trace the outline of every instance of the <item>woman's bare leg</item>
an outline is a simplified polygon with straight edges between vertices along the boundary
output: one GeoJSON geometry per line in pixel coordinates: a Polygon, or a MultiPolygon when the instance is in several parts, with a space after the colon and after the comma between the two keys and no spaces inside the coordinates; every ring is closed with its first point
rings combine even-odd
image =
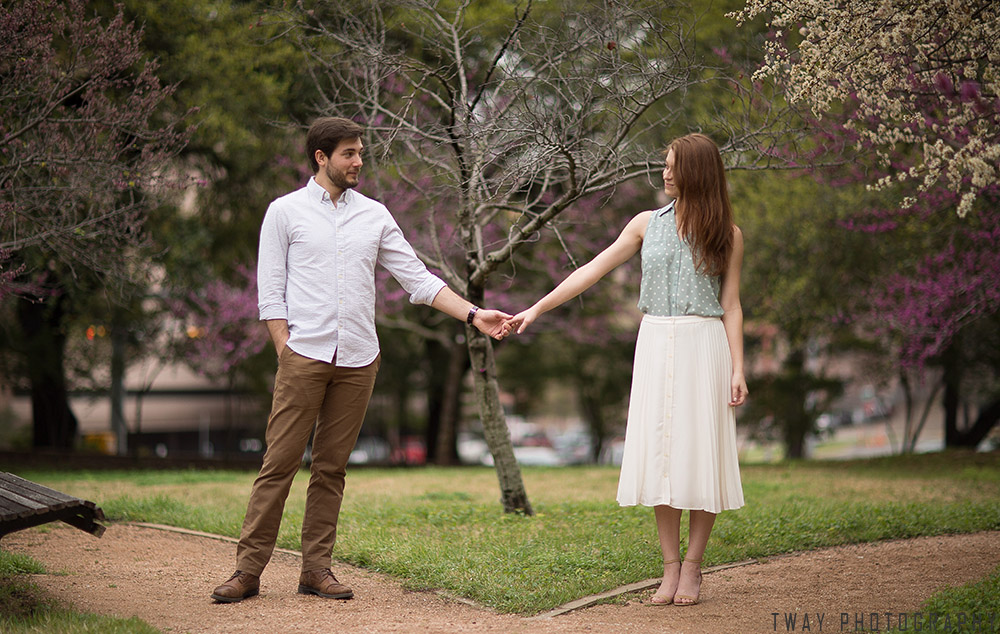
{"type": "Polygon", "coordinates": [[[659,588],[654,595],[654,603],[670,603],[676,591],[681,567],[679,561],[681,510],[664,505],[654,506],[654,511],[664,565],[663,579],[659,588]]]}
{"type": "Polygon", "coordinates": [[[701,581],[701,562],[717,515],[706,511],[692,510],[690,514],[690,524],[688,544],[688,548],[680,571],[680,575],[675,595],[675,603],[682,605],[696,603],[700,593],[701,581]]]}

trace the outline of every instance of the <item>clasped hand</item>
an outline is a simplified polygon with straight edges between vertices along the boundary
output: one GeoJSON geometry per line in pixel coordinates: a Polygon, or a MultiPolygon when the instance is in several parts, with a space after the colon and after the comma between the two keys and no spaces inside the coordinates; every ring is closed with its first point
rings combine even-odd
{"type": "Polygon", "coordinates": [[[479,331],[497,340],[501,340],[507,336],[511,331],[510,320],[513,318],[509,314],[498,310],[490,309],[482,309],[477,312],[473,324],[479,331]]]}
{"type": "Polygon", "coordinates": [[[537,314],[530,309],[521,312],[513,316],[498,310],[484,310],[478,312],[474,321],[474,325],[481,332],[497,340],[502,340],[512,333],[522,334],[531,323],[537,318],[537,314]]]}
{"type": "Polygon", "coordinates": [[[507,320],[505,325],[507,326],[510,332],[515,332],[519,335],[525,332],[526,329],[538,318],[538,312],[530,308],[515,315],[507,320]]]}

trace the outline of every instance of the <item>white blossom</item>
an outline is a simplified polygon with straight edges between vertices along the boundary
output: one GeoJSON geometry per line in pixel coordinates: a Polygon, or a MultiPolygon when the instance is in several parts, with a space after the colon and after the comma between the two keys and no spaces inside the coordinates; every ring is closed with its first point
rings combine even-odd
{"type": "MultiPolygon", "coordinates": [[[[1000,172],[1000,3],[993,0],[747,0],[743,9],[729,15],[741,24],[762,15],[780,36],[764,45],[764,60],[753,79],[773,78],[785,84],[788,100],[805,104],[820,118],[835,105],[856,100],[859,120],[875,119],[879,125],[870,127],[856,121],[847,124],[860,135],[860,146],[873,145],[875,155],[887,165],[892,152],[908,144],[918,149],[920,159],[907,175],[925,189],[942,184],[961,196],[958,213],[967,214],[981,189],[997,183],[1000,172]]],[[[875,190],[889,186],[890,177],[874,183],[875,190]]]]}

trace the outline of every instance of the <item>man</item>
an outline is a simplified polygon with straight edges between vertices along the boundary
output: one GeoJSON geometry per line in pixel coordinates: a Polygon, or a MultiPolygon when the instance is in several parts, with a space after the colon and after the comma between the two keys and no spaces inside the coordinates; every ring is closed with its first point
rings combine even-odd
{"type": "Polygon", "coordinates": [[[260,319],[265,321],[279,358],[271,411],[266,432],[267,448],[258,478],[253,485],[237,551],[236,573],[210,595],[219,602],[233,603],[259,593],[259,578],[273,551],[288,491],[314,428],[311,471],[302,526],[302,569],[297,592],[338,599],[352,599],[354,591],[337,580],[330,568],[348,458],[357,440],[380,362],[374,319],[376,263],[385,267],[417,303],[426,303],[500,340],[509,333],[508,314],[494,310],[481,310],[456,294],[423,266],[385,206],[354,191],[362,164],[362,126],[346,119],[332,117],[315,120],[307,135],[307,151],[315,174],[305,187],[272,201],[263,220],[259,247],[258,280],[260,319]]]}

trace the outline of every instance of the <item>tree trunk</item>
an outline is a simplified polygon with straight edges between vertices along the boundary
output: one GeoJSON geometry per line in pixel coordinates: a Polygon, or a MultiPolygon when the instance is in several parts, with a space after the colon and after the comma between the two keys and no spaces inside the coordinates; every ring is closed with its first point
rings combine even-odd
{"type": "Polygon", "coordinates": [[[904,426],[903,437],[900,447],[900,453],[904,454],[913,452],[912,448],[916,441],[916,436],[913,432],[914,424],[913,418],[915,409],[913,393],[907,371],[901,369],[899,373],[900,385],[903,391],[904,399],[904,426]],[[911,438],[913,439],[912,445],[911,438]]]}
{"type": "Polygon", "coordinates": [[[462,344],[455,343],[450,347],[449,354],[447,375],[442,396],[442,408],[440,417],[439,432],[436,442],[435,451],[437,459],[436,464],[451,465],[458,463],[457,440],[457,433],[461,412],[462,383],[470,364],[470,358],[462,344]]]}
{"type": "Polygon", "coordinates": [[[19,298],[17,314],[24,337],[25,361],[30,385],[33,419],[33,447],[38,448],[53,448],[68,449],[74,447],[78,427],[77,420],[70,407],[64,369],[64,357],[66,338],[62,323],[64,298],[54,297],[45,302],[19,298]]]}
{"type": "Polygon", "coordinates": [[[499,387],[492,343],[489,337],[468,326],[467,331],[469,354],[474,374],[474,383],[486,441],[493,457],[501,492],[501,501],[505,512],[518,512],[528,515],[534,515],[523,483],[519,466],[514,455],[512,443],[499,397],[499,387]]]}
{"type": "Polygon", "coordinates": [[[979,409],[979,413],[973,423],[965,428],[960,427],[958,414],[962,404],[961,393],[961,382],[962,374],[960,368],[961,363],[952,356],[947,359],[944,364],[944,391],[943,404],[945,411],[945,448],[976,448],[1000,420],[1000,399],[995,399],[979,409]]]}
{"type": "Polygon", "coordinates": [[[805,434],[801,431],[801,427],[797,422],[794,426],[790,425],[786,430],[786,457],[789,459],[801,459],[805,457],[805,434]]]}
{"type": "Polygon", "coordinates": [[[943,375],[942,379],[944,388],[943,400],[945,431],[945,448],[965,446],[958,422],[958,412],[961,400],[961,382],[962,376],[961,365],[954,343],[951,348],[945,352],[942,359],[943,375]]]}
{"type": "Polygon", "coordinates": [[[110,425],[116,439],[116,454],[120,456],[128,455],[128,430],[124,412],[126,352],[127,338],[127,327],[124,320],[116,312],[114,322],[111,328],[111,335],[112,353],[111,357],[110,414],[110,425]]]}
{"type": "Polygon", "coordinates": [[[590,388],[591,384],[583,377],[578,377],[577,386],[578,401],[583,415],[587,423],[591,438],[591,447],[590,458],[592,463],[599,463],[607,427],[604,417],[602,403],[598,394],[594,394],[590,388]]]}
{"type": "Polygon", "coordinates": [[[1000,421],[1000,399],[996,399],[980,408],[977,416],[971,427],[963,433],[964,446],[974,448],[980,444],[1000,421]]]}
{"type": "Polygon", "coordinates": [[[911,454],[915,452],[916,446],[920,435],[925,426],[930,414],[932,407],[943,384],[942,381],[935,381],[933,389],[925,401],[919,420],[913,422],[912,418],[916,413],[913,393],[905,372],[902,372],[904,379],[903,383],[907,401],[905,417],[906,416],[904,437],[902,445],[901,453],[911,454]]]}
{"type": "Polygon", "coordinates": [[[437,340],[427,339],[425,343],[425,352],[429,365],[429,373],[427,389],[427,405],[426,424],[424,432],[424,439],[428,464],[441,464],[438,460],[437,451],[438,439],[441,429],[441,419],[444,408],[444,395],[447,371],[446,366],[446,354],[445,347],[437,340]]]}
{"type": "Polygon", "coordinates": [[[436,341],[428,341],[428,352],[432,365],[432,373],[428,406],[428,416],[425,440],[428,454],[427,459],[429,463],[445,466],[458,464],[457,439],[457,430],[461,415],[461,401],[464,377],[469,368],[470,361],[467,346],[460,340],[464,338],[464,326],[457,324],[461,330],[456,329],[456,334],[462,332],[462,338],[445,347],[436,341]]]}
{"type": "Polygon", "coordinates": [[[790,459],[800,459],[805,457],[805,440],[812,424],[807,413],[805,403],[807,394],[810,387],[808,378],[805,374],[805,355],[804,350],[798,349],[791,352],[785,363],[785,371],[789,392],[784,400],[785,404],[785,410],[784,414],[786,457],[790,459]]]}

